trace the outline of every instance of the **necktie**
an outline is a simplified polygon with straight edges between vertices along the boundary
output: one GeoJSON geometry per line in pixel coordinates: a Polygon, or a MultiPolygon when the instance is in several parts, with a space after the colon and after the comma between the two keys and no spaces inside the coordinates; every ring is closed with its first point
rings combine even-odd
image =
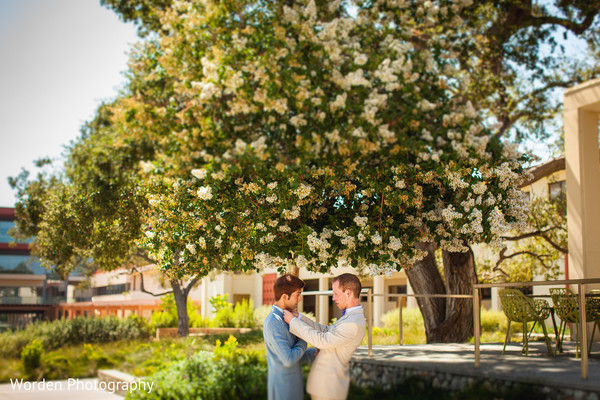
{"type": "Polygon", "coordinates": [[[342,310],[342,316],[344,316],[346,312],[346,309],[342,310]]]}

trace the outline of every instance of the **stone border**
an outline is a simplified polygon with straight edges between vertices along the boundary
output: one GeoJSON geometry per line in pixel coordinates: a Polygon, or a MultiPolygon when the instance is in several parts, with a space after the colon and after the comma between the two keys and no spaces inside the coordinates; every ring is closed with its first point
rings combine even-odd
{"type": "MultiPolygon", "coordinates": [[[[139,381],[140,379],[134,376],[121,371],[116,370],[112,369],[99,369],[97,372],[98,381],[103,382],[109,383],[110,382],[131,384],[131,383],[139,381]]],[[[125,396],[128,392],[122,389],[123,385],[116,385],[115,393],[121,396],[125,396]]]]}
{"type": "Polygon", "coordinates": [[[499,391],[521,385],[537,386],[544,395],[547,400],[599,400],[600,393],[596,391],[554,386],[542,383],[534,383],[496,377],[469,375],[444,371],[433,369],[408,367],[370,360],[358,360],[353,358],[350,363],[351,380],[360,387],[377,386],[386,389],[392,388],[395,384],[399,384],[412,377],[416,377],[435,388],[446,390],[455,393],[481,382],[490,389],[499,391]]]}
{"type": "MultiPolygon", "coordinates": [[[[253,330],[250,328],[189,328],[189,336],[202,336],[212,334],[233,334],[237,333],[244,334],[253,330]]],[[[166,337],[177,337],[177,328],[156,328],[156,339],[159,340],[166,337]]]]}

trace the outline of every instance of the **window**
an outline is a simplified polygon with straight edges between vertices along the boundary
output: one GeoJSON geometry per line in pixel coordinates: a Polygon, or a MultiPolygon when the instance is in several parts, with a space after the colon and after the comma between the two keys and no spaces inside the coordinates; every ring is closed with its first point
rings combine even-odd
{"type": "Polygon", "coordinates": [[[234,305],[239,303],[241,304],[245,299],[248,303],[250,300],[250,295],[248,294],[234,294],[233,297],[233,303],[234,305]]]}
{"type": "Polygon", "coordinates": [[[93,288],[93,296],[111,295],[118,294],[129,291],[131,286],[127,283],[125,284],[119,284],[99,287],[93,288]]]}
{"type": "Polygon", "coordinates": [[[38,287],[21,286],[17,287],[0,287],[0,304],[39,304],[42,302],[43,292],[43,287],[38,287]]]}
{"type": "Polygon", "coordinates": [[[483,300],[490,300],[491,298],[492,289],[490,288],[481,288],[480,291],[480,298],[483,300]]]}
{"type": "Polygon", "coordinates": [[[8,235],[8,230],[15,224],[11,221],[0,221],[0,242],[5,243],[9,243],[14,241],[15,240],[8,235]]]}
{"type": "MultiPolygon", "coordinates": [[[[11,228],[16,224],[12,221],[0,221],[0,243],[11,243],[15,242],[15,239],[11,237],[8,233],[11,228]]],[[[23,242],[24,241],[20,241],[17,243],[31,243],[33,239],[30,239],[23,242]]]]}
{"type": "Polygon", "coordinates": [[[10,254],[0,254],[0,273],[38,274],[46,274],[46,270],[39,262],[33,261],[32,257],[28,255],[10,254]]]}
{"type": "Polygon", "coordinates": [[[549,183],[548,186],[548,190],[549,200],[553,200],[558,198],[566,193],[566,181],[562,181],[549,183]]]}
{"type": "MultiPolygon", "coordinates": [[[[407,292],[407,286],[405,285],[392,285],[388,286],[388,293],[391,294],[406,294],[407,292]]],[[[390,301],[397,302],[398,298],[394,296],[390,296],[389,298],[388,296],[388,301],[390,301]]]]}

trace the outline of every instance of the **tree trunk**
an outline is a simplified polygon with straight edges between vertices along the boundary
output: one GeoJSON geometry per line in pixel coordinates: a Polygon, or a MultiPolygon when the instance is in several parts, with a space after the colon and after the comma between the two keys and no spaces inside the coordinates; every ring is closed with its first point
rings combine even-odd
{"type": "MultiPolygon", "coordinates": [[[[449,298],[446,304],[446,319],[432,333],[432,339],[436,342],[464,342],[469,340],[473,335],[473,306],[472,299],[458,298],[449,298]]],[[[446,290],[448,294],[472,294],[473,290],[473,286],[477,281],[476,271],[473,254],[470,246],[468,251],[463,253],[443,251],[444,277],[445,275],[446,290]]]]}
{"type": "MultiPolygon", "coordinates": [[[[414,245],[419,249],[428,252],[428,255],[422,260],[415,263],[412,267],[405,270],[407,276],[415,294],[445,294],[445,290],[444,283],[437,267],[435,259],[435,254],[436,244],[429,242],[426,243],[422,242],[414,245]]],[[[431,343],[430,339],[431,333],[445,318],[446,298],[433,298],[417,297],[417,302],[423,316],[427,340],[428,343],[431,343]]]]}
{"type": "MultiPolygon", "coordinates": [[[[406,271],[407,276],[413,289],[416,294],[472,294],[472,285],[477,282],[476,272],[472,250],[462,253],[443,251],[443,258],[445,283],[437,267],[434,254],[436,247],[434,243],[420,243],[415,246],[422,250],[428,251],[428,255],[422,260],[406,271]]],[[[449,298],[444,299],[430,298],[417,298],[424,320],[427,343],[465,342],[473,336],[473,308],[471,299],[449,298]]]]}
{"type": "Polygon", "coordinates": [[[189,319],[187,311],[187,299],[190,291],[200,280],[203,276],[196,275],[183,287],[183,282],[173,279],[169,281],[172,287],[177,310],[178,320],[178,337],[184,337],[189,335],[189,319]]]}
{"type": "Polygon", "coordinates": [[[177,325],[179,337],[184,337],[188,336],[189,332],[189,319],[187,311],[187,300],[188,290],[182,290],[180,282],[174,279],[169,282],[173,290],[174,298],[176,305],[178,320],[178,325],[177,325]]]}

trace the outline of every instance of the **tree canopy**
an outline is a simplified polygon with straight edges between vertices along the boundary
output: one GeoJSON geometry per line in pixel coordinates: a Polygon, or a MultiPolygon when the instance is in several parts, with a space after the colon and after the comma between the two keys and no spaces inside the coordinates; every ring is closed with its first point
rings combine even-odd
{"type": "Polygon", "coordinates": [[[386,2],[368,3],[356,8],[338,3],[316,5],[313,1],[286,6],[281,3],[217,2],[179,2],[162,15],[162,32],[138,53],[135,65],[150,73],[148,78],[169,83],[161,102],[138,91],[114,107],[123,118],[113,121],[124,133],[134,128],[153,133],[156,125],[169,124],[172,130],[164,139],[169,143],[147,169],[149,182],[156,182],[149,203],[162,212],[165,205],[180,218],[195,220],[176,241],[163,224],[149,230],[146,244],[169,259],[178,246],[183,257],[201,251],[208,260],[239,268],[295,265],[323,271],[342,262],[377,273],[409,266],[424,255],[412,246],[419,241],[435,241],[448,251],[463,251],[463,242],[497,242],[501,232],[523,221],[525,213],[516,187],[524,160],[514,147],[495,140],[466,94],[468,77],[457,61],[458,51],[471,41],[458,15],[467,4],[442,3],[435,13],[421,5],[403,8],[386,2]],[[180,194],[188,197],[184,203],[168,203],[180,194]],[[127,122],[128,113],[137,114],[127,122]]]}

